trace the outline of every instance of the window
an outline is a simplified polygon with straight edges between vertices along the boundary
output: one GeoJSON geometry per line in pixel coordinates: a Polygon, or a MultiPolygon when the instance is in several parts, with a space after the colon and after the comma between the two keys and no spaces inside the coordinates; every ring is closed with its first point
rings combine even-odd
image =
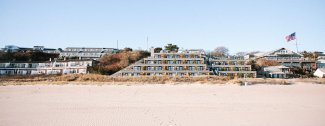
{"type": "Polygon", "coordinates": [[[134,66],[133,69],[135,71],[139,71],[140,69],[140,67],[134,66]]]}
{"type": "Polygon", "coordinates": [[[168,66],[168,70],[172,71],[173,69],[174,71],[174,67],[172,66],[168,66]]]}
{"type": "Polygon", "coordinates": [[[287,54],[287,50],[280,50],[280,53],[283,54],[287,54]]]}
{"type": "Polygon", "coordinates": [[[152,70],[152,67],[148,66],[147,69],[148,70],[152,70]]]}

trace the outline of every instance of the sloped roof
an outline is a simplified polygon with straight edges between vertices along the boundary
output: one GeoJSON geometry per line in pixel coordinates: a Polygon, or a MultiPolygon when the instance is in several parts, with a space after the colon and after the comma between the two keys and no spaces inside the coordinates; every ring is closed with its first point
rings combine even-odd
{"type": "Polygon", "coordinates": [[[316,61],[318,62],[316,63],[325,63],[325,60],[321,59],[316,61]]]}
{"type": "Polygon", "coordinates": [[[302,55],[291,50],[284,48],[280,48],[269,52],[264,53],[262,56],[273,56],[279,54],[276,52],[279,52],[281,50],[286,50],[288,53],[285,54],[291,55],[302,56],[302,55]]]}
{"type": "Polygon", "coordinates": [[[280,66],[278,66],[278,68],[282,69],[286,69],[290,68],[282,65],[280,66]]]}
{"type": "Polygon", "coordinates": [[[260,53],[255,53],[254,56],[259,57],[264,56],[265,52],[258,52],[260,53]]]}
{"type": "Polygon", "coordinates": [[[281,72],[283,71],[280,69],[290,68],[285,66],[280,65],[282,66],[270,66],[264,67],[264,71],[277,72],[281,72]]]}

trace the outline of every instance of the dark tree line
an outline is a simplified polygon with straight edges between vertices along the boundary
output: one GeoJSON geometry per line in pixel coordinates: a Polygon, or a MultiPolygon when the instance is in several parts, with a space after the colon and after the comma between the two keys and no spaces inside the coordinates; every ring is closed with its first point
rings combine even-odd
{"type": "Polygon", "coordinates": [[[43,53],[44,52],[35,51],[31,51],[29,52],[0,52],[0,60],[3,61],[48,61],[51,57],[51,59],[58,58],[59,56],[59,54],[43,53]]]}

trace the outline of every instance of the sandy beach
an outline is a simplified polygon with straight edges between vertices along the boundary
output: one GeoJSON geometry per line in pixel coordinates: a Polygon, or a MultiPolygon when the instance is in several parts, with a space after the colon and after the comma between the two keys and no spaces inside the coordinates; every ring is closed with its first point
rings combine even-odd
{"type": "Polygon", "coordinates": [[[155,84],[153,85],[104,85],[100,86],[96,85],[38,85],[0,86],[0,125],[3,126],[203,126],[214,126],[218,125],[237,126],[325,126],[325,85],[315,84],[273,85],[254,85],[250,86],[226,85],[201,85],[197,84],[189,85],[183,85],[155,84]]]}

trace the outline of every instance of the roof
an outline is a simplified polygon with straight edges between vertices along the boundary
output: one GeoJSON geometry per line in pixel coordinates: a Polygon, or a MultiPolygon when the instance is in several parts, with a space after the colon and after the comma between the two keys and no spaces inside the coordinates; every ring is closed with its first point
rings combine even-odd
{"type": "Polygon", "coordinates": [[[281,68],[282,69],[288,69],[289,67],[284,66],[280,65],[282,66],[270,66],[264,67],[264,71],[277,72],[282,72],[281,68]]]}
{"type": "Polygon", "coordinates": [[[288,52],[283,54],[282,55],[292,55],[301,56],[299,57],[303,56],[300,54],[285,48],[281,48],[271,51],[267,52],[260,56],[271,56],[276,55],[280,55],[282,54],[280,53],[276,53],[281,50],[285,50],[288,52]]]}
{"type": "Polygon", "coordinates": [[[53,61],[55,60],[49,61],[0,61],[0,63],[43,63],[58,62],[80,62],[95,61],[93,60],[83,59],[79,60],[80,59],[76,60],[61,60],[53,61]]]}
{"type": "Polygon", "coordinates": [[[113,51],[63,51],[60,53],[113,53],[113,51]]]}
{"type": "Polygon", "coordinates": [[[260,53],[255,53],[254,56],[259,57],[264,55],[266,53],[264,52],[258,52],[260,53]]]}
{"type": "Polygon", "coordinates": [[[321,59],[316,61],[318,62],[316,63],[325,63],[325,60],[321,59]]]}
{"type": "Polygon", "coordinates": [[[105,48],[91,47],[68,47],[65,49],[117,49],[115,48],[105,48]]]}
{"type": "Polygon", "coordinates": [[[273,74],[286,74],[283,72],[270,72],[273,74]]]}
{"type": "Polygon", "coordinates": [[[318,56],[318,59],[325,59],[325,56],[318,56]]]}
{"type": "Polygon", "coordinates": [[[49,50],[56,50],[58,49],[49,48],[45,48],[43,49],[44,51],[49,50]]]}
{"type": "Polygon", "coordinates": [[[282,69],[286,69],[290,68],[282,65],[280,66],[278,66],[278,68],[282,69]]]}

